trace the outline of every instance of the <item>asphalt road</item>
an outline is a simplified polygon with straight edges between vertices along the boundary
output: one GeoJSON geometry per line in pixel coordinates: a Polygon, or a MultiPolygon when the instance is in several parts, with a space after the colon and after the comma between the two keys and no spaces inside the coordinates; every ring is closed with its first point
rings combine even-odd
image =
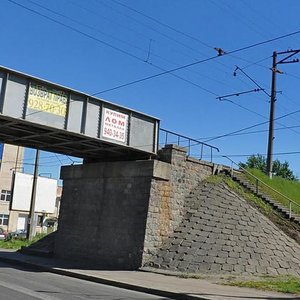
{"type": "Polygon", "coordinates": [[[156,299],[162,300],[167,298],[146,294],[128,290],[91,282],[69,277],[36,270],[0,262],[0,300],[31,300],[38,299],[49,300],[68,299],[72,300],[81,299],[100,299],[111,300],[134,299],[143,299],[147,300],[156,299]]]}

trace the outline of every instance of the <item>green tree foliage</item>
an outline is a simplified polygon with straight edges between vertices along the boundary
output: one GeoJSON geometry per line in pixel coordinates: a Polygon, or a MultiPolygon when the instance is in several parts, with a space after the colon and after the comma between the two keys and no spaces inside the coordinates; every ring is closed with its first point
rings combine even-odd
{"type": "MultiPolygon", "coordinates": [[[[273,163],[273,175],[282,177],[283,178],[290,180],[298,180],[289,166],[289,164],[286,160],[283,164],[277,158],[273,163]]],[[[264,172],[266,172],[267,166],[267,161],[265,157],[259,154],[257,155],[252,155],[248,158],[246,163],[240,163],[240,166],[244,168],[250,168],[258,169],[264,172]]]]}
{"type": "Polygon", "coordinates": [[[240,163],[240,166],[244,168],[257,169],[262,170],[260,171],[266,172],[266,168],[267,164],[266,159],[265,157],[259,154],[255,155],[252,155],[248,158],[246,163],[240,163]]]}

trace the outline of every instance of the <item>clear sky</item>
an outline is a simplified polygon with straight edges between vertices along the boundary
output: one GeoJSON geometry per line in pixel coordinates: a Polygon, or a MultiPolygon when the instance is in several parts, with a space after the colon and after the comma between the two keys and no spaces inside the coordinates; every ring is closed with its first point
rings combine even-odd
{"type": "MultiPolygon", "coordinates": [[[[0,64],[48,80],[91,94],[100,92],[99,97],[157,117],[161,120],[161,127],[196,139],[200,139],[220,148],[220,155],[230,155],[236,162],[245,161],[250,154],[267,154],[268,123],[218,139],[213,138],[268,121],[271,79],[272,53],[300,48],[300,27],[299,16],[300,4],[298,0],[147,0],[0,0],[0,23],[1,49],[0,64]],[[193,66],[111,91],[104,91],[142,78],[196,62],[193,66]],[[227,97],[225,101],[219,101],[216,97],[257,89],[255,82],[265,91],[248,93],[238,96],[227,97]],[[295,34],[246,49],[234,52],[239,49],[277,38],[291,33],[295,34]],[[229,53],[219,57],[215,47],[229,53]],[[237,66],[236,76],[232,76],[237,66]]],[[[300,77],[300,62],[277,66],[284,73],[277,76],[277,96],[276,117],[286,116],[276,121],[274,152],[281,161],[287,160],[296,175],[300,177],[300,111],[299,89],[300,77]]],[[[72,163],[70,159],[64,156],[44,153],[41,162],[41,172],[51,172],[57,177],[59,165],[72,163]]],[[[29,164],[33,162],[34,153],[27,150],[26,159],[29,164]]],[[[214,156],[214,162],[227,163],[222,157],[214,156]]]]}

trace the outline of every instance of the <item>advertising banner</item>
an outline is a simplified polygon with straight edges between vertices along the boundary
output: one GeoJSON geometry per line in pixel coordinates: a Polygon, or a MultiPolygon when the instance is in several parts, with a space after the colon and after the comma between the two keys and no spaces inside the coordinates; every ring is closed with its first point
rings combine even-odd
{"type": "Polygon", "coordinates": [[[66,117],[67,104],[68,96],[66,92],[41,85],[33,83],[30,83],[28,97],[28,108],[39,111],[45,112],[59,116],[66,117]]]}
{"type": "MultiPolygon", "coordinates": [[[[33,179],[33,175],[17,172],[16,171],[14,179],[14,187],[12,197],[11,210],[30,211],[30,206],[32,190],[33,179]]],[[[35,211],[38,212],[54,213],[55,209],[57,189],[57,180],[49,178],[42,177],[38,177],[37,181],[36,200],[35,207],[35,211]]]]}
{"type": "Polygon", "coordinates": [[[128,126],[128,115],[106,108],[104,108],[103,117],[102,137],[111,139],[112,140],[119,142],[125,143],[126,141],[128,126]]]}

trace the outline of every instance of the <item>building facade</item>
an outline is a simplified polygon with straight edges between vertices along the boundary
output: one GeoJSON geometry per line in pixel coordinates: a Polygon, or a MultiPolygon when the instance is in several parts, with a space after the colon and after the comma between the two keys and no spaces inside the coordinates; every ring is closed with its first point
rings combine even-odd
{"type": "MultiPolygon", "coordinates": [[[[0,173],[0,227],[9,232],[13,232],[17,230],[26,230],[28,221],[29,210],[20,210],[12,209],[12,199],[14,180],[14,172],[24,172],[24,158],[25,148],[23,147],[6,144],[2,144],[0,150],[0,160],[1,158],[0,173]]],[[[39,212],[35,214],[36,228],[36,233],[45,232],[55,229],[57,225],[61,193],[62,193],[62,187],[57,187],[57,195],[54,213],[50,214],[39,212]]]]}
{"type": "Polygon", "coordinates": [[[13,216],[10,210],[11,198],[13,178],[13,172],[16,170],[23,171],[24,150],[26,150],[22,147],[6,144],[1,144],[1,153],[0,160],[1,158],[0,173],[0,192],[1,190],[0,199],[0,226],[5,230],[10,231],[18,226],[10,226],[15,225],[10,222],[10,214],[12,218],[13,216]]]}

